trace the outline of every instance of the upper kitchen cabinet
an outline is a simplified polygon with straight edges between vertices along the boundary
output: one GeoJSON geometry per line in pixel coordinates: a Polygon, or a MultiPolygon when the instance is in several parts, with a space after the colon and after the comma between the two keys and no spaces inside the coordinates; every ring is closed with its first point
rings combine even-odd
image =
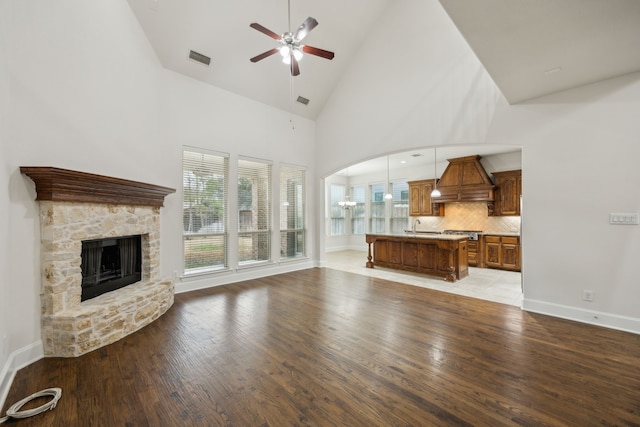
{"type": "Polygon", "coordinates": [[[409,216],[444,216],[444,205],[439,203],[432,203],[431,194],[434,188],[434,179],[429,180],[424,180],[408,182],[409,188],[409,216]]]}
{"type": "Polygon", "coordinates": [[[510,170],[512,171],[496,172],[492,173],[496,187],[495,196],[495,202],[493,216],[520,216],[520,202],[522,191],[522,185],[521,170],[510,170]]]}

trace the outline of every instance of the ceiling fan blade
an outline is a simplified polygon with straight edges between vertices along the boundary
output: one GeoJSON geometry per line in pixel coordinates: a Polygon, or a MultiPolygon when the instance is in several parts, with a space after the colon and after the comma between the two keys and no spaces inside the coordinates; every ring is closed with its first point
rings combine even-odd
{"type": "Polygon", "coordinates": [[[294,76],[298,76],[300,73],[299,66],[298,62],[293,54],[293,52],[290,56],[291,62],[291,75],[294,76]]]}
{"type": "Polygon", "coordinates": [[[267,51],[252,58],[250,58],[250,61],[255,63],[274,54],[278,52],[278,48],[274,48],[272,49],[267,51]]]}
{"type": "Polygon", "coordinates": [[[301,46],[301,50],[305,53],[306,53],[317,56],[327,59],[332,60],[335,56],[333,52],[306,45],[302,45],[304,46],[301,46]]]}
{"type": "Polygon", "coordinates": [[[308,35],[308,33],[318,25],[318,23],[313,17],[308,17],[298,28],[293,37],[299,41],[308,35]]]}
{"type": "Polygon", "coordinates": [[[251,22],[250,27],[256,29],[256,30],[261,32],[274,39],[279,41],[282,37],[279,35],[261,25],[257,23],[252,23],[251,22]]]}

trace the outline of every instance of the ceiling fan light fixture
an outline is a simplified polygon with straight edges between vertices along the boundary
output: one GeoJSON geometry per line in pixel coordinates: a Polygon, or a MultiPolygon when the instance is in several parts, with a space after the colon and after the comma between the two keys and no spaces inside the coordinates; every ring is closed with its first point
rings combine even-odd
{"type": "Polygon", "coordinates": [[[289,45],[284,45],[280,47],[279,50],[280,55],[284,58],[288,58],[290,55],[290,49],[289,45]]]}
{"type": "Polygon", "coordinates": [[[292,63],[291,62],[291,53],[293,53],[293,55],[296,60],[296,61],[300,61],[303,57],[303,53],[299,50],[294,47],[286,46],[284,46],[279,49],[281,56],[282,54],[282,59],[283,63],[288,64],[292,63]]]}

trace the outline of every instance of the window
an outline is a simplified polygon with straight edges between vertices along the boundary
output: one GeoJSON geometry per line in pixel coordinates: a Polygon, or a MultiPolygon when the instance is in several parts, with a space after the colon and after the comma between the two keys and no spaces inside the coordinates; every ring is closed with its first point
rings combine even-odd
{"type": "Polygon", "coordinates": [[[188,149],[183,151],[183,253],[184,274],[227,268],[227,194],[228,170],[228,155],[188,149]]]}
{"type": "Polygon", "coordinates": [[[260,262],[265,262],[271,260],[271,186],[272,168],[270,163],[256,160],[239,159],[238,164],[238,236],[239,266],[260,262]]]}
{"type": "Polygon", "coordinates": [[[351,200],[355,201],[356,205],[350,209],[351,217],[351,233],[355,235],[361,235],[365,234],[365,203],[366,199],[364,186],[355,186],[351,188],[351,200]]]}
{"type": "Polygon", "coordinates": [[[305,190],[306,186],[305,173],[305,169],[298,167],[282,165],[280,171],[280,259],[290,259],[305,256],[305,190]]]}
{"type": "Polygon", "coordinates": [[[391,233],[402,233],[407,229],[409,220],[408,204],[409,196],[409,189],[407,181],[393,181],[391,184],[391,193],[393,197],[391,204],[391,233]]]}
{"type": "Polygon", "coordinates": [[[382,183],[378,183],[370,185],[371,195],[371,206],[369,224],[369,229],[371,233],[385,233],[385,199],[384,201],[385,185],[382,183]]]}
{"type": "Polygon", "coordinates": [[[345,186],[341,185],[331,184],[330,189],[330,215],[331,223],[330,232],[332,236],[341,235],[345,235],[345,211],[339,204],[339,202],[345,200],[345,186]]]}

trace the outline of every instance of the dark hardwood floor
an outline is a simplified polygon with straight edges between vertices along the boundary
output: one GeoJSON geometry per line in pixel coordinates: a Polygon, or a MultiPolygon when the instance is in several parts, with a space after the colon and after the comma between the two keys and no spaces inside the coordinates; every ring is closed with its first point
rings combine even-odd
{"type": "Polygon", "coordinates": [[[18,372],[2,413],[13,403],[43,388],[62,387],[63,395],[55,409],[28,419],[9,421],[7,425],[26,426],[406,426],[504,425],[549,426],[640,425],[640,336],[525,312],[515,307],[328,269],[313,269],[177,295],[175,304],[164,316],[142,330],[111,345],[75,359],[42,359],[18,372]]]}

